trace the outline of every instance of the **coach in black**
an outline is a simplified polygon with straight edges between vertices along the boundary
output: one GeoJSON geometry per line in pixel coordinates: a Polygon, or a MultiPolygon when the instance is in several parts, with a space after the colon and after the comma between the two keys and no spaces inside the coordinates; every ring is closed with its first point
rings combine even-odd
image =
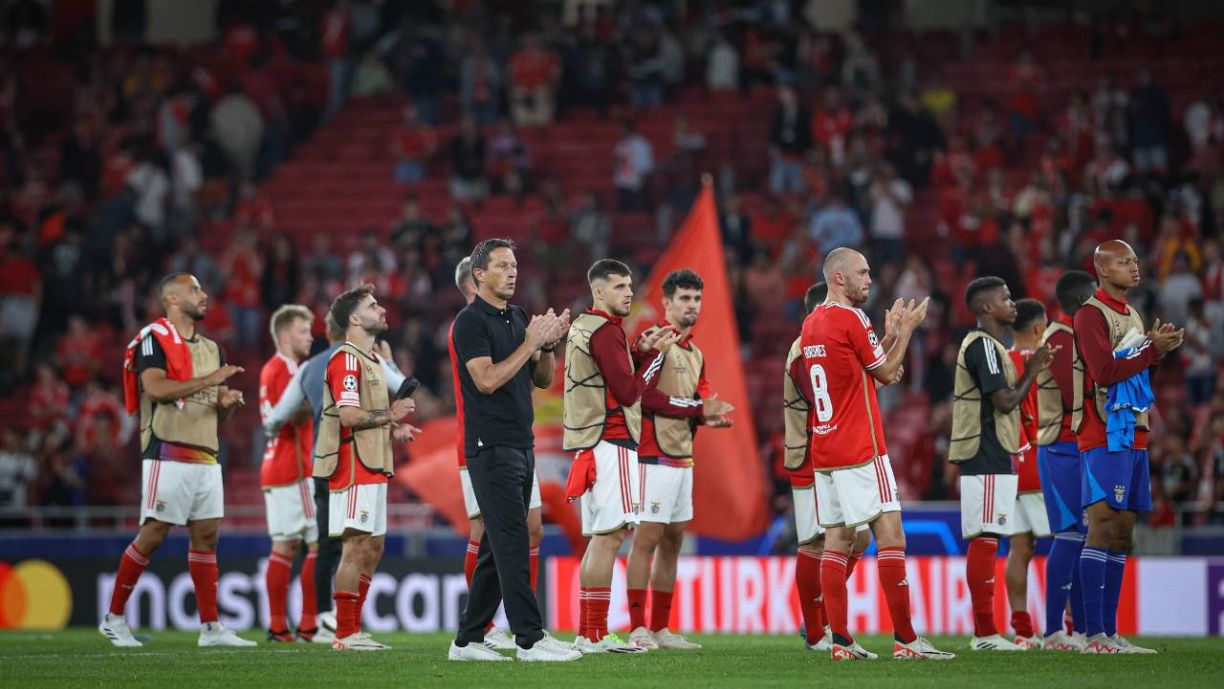
{"type": "Polygon", "coordinates": [[[529,319],[522,309],[508,303],[514,294],[518,275],[513,241],[492,238],[479,244],[472,253],[472,269],[478,292],[476,299],[456,316],[453,333],[464,413],[464,443],[469,475],[485,524],[468,601],[448,657],[460,661],[509,660],[483,644],[484,634],[502,598],[518,650],[519,661],[562,661],[580,658],[580,653],[544,634],[538,602],[530,584],[527,515],[534,474],[532,385],[544,389],[551,386],[556,366],[553,351],[570,326],[568,309],[558,317],[552,310],[529,319]]]}

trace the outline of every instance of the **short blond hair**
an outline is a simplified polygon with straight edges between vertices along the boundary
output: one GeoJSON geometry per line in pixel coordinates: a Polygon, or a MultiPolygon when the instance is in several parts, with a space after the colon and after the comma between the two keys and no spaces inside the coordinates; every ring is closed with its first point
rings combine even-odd
{"type": "Polygon", "coordinates": [[[313,324],[314,314],[308,307],[298,304],[285,304],[278,308],[272,315],[270,319],[270,332],[275,344],[280,333],[287,329],[298,319],[303,319],[313,324]]]}

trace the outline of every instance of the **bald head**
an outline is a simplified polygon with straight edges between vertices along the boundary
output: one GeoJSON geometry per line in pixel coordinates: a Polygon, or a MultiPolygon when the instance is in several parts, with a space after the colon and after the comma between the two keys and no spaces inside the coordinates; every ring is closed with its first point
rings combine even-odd
{"type": "Polygon", "coordinates": [[[1094,253],[1094,265],[1099,269],[1102,263],[1112,259],[1126,258],[1135,256],[1134,250],[1127,242],[1117,239],[1112,239],[1101,243],[1096,249],[1094,253]]]}
{"type": "Polygon", "coordinates": [[[1109,286],[1116,292],[1122,293],[1137,286],[1140,280],[1138,259],[1132,247],[1122,240],[1113,239],[1099,244],[1094,253],[1094,266],[1102,287],[1109,286]]]}
{"type": "Polygon", "coordinates": [[[845,273],[852,263],[857,259],[861,260],[865,263],[865,259],[860,252],[842,246],[831,251],[825,258],[823,266],[823,273],[826,283],[833,283],[833,276],[837,273],[845,273]]]}
{"type": "Polygon", "coordinates": [[[867,301],[872,283],[869,266],[864,256],[857,251],[842,246],[826,254],[823,266],[823,272],[828,288],[829,300],[857,307],[867,301]]]}

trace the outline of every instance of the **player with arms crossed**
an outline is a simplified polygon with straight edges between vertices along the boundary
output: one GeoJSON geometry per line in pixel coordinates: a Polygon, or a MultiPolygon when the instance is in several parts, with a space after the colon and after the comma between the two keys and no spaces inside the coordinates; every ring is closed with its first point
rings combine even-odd
{"type": "Polygon", "coordinates": [[[1184,331],[1156,320],[1144,338],[1144,323],[1139,313],[1127,301],[1127,291],[1140,283],[1139,261],[1130,245],[1118,240],[1109,240],[1096,247],[1094,265],[1101,286],[1074,316],[1075,342],[1085,370],[1075,380],[1075,396],[1084,402],[1074,421],[1082,460],[1081,502],[1088,519],[1087,539],[1080,558],[1080,574],[1083,587],[1087,641],[1084,654],[1156,653],[1134,645],[1117,634],[1116,623],[1125,565],[1138,512],[1151,510],[1150,478],[1147,445],[1149,429],[1147,409],[1154,403],[1148,372],[1159,364],[1160,359],[1183,344],[1184,331]],[[1112,404],[1131,405],[1111,414],[1107,409],[1112,404]]]}
{"type": "Polygon", "coordinates": [[[857,660],[877,658],[849,637],[846,574],[856,526],[869,523],[879,546],[878,569],[894,629],[894,659],[952,659],[954,655],[939,650],[913,631],[905,563],[905,541],[896,486],[887,452],[875,384],[897,382],[912,333],[924,320],[928,302],[893,305],[885,321],[891,346],[886,352],[859,306],[868,299],[872,282],[867,261],[858,251],[839,247],[824,257],[824,276],[828,286],[828,299],[805,318],[800,341],[806,378],[811,382],[812,419],[810,449],[815,475],[817,519],[827,531],[821,578],[825,609],[832,635],[830,655],[835,660],[857,660]]]}
{"type": "Polygon", "coordinates": [[[1038,463],[1048,522],[1055,536],[1046,561],[1046,604],[1045,637],[1042,642],[1042,650],[1080,652],[1085,645],[1082,587],[1079,582],[1079,560],[1084,541],[1085,528],[1081,503],[1081,460],[1072,421],[1075,412],[1082,407],[1082,401],[1074,397],[1074,378],[1082,369],[1075,344],[1072,317],[1096,289],[1096,279],[1084,271],[1072,270],[1062,276],[1056,286],[1056,293],[1062,313],[1048,325],[1043,341],[1056,350],[1049,370],[1039,373],[1036,381],[1038,414],[1038,463]],[[1069,597],[1074,632],[1063,632],[1062,624],[1069,597]]]}
{"type": "Polygon", "coordinates": [[[703,282],[699,275],[688,269],[668,273],[662,284],[665,320],[653,327],[674,330],[680,339],[667,352],[658,375],[657,390],[643,394],[641,441],[638,452],[640,477],[641,509],[627,566],[627,591],[630,619],[630,644],[646,648],[698,649],[702,646],[668,630],[679,555],[686,525],[692,519],[693,439],[698,423],[714,428],[730,427],[731,421],[725,417],[734,407],[710,394],[703,353],[692,340],[692,329],[701,313],[703,282]],[[646,628],[647,583],[652,588],[650,627],[646,628]]]}
{"type": "Polygon", "coordinates": [[[630,268],[617,260],[603,259],[592,265],[587,274],[594,305],[572,321],[566,346],[565,385],[563,396],[563,449],[577,454],[567,484],[567,498],[581,498],[583,532],[591,538],[580,565],[580,626],[573,648],[585,653],[629,653],[646,651],[645,647],[626,644],[606,629],[615,558],[629,530],[639,523],[640,483],[637,452],[641,429],[641,398],[647,389],[661,395],[654,387],[667,350],[678,340],[675,331],[669,328],[645,332],[637,345],[648,365],[635,371],[622,321],[630,312],[633,294],[630,268]]]}
{"type": "MultiPolygon", "coordinates": [[[[469,588],[476,567],[480,544],[485,530],[480,508],[477,502],[466,463],[462,396],[460,390],[459,362],[454,343],[454,323],[452,322],[447,338],[455,393],[458,436],[456,444],[457,458],[466,513],[469,519],[470,531],[464,561],[464,574],[469,588]]],[[[539,545],[543,535],[541,508],[542,504],[538,477],[533,476],[533,483],[527,518],[529,543],[530,583],[532,590],[536,589],[539,565],[539,545]]],[[[465,256],[457,266],[455,273],[455,284],[469,305],[476,299],[477,289],[472,273],[471,256],[465,256]]],[[[491,622],[485,636],[485,645],[498,650],[514,650],[518,647],[505,631],[493,627],[491,622]]]]}
{"type": "Polygon", "coordinates": [[[188,564],[202,625],[198,646],[256,646],[218,623],[217,600],[218,574],[216,551],[224,505],[222,472],[218,457],[218,425],[244,404],[243,394],[223,384],[242,368],[226,364],[223,348],[197,332],[195,324],[206,317],[209,298],[193,275],[175,272],[159,281],[158,291],[166,316],[146,326],[128,346],[124,366],[125,400],[129,415],[139,407],[142,455],[141,529],[121,557],[108,612],[98,630],[117,647],[139,647],[144,644],[134,638],[124,618],[125,605],[153,553],[163,543],[172,526],[187,526],[190,538],[188,564]]]}
{"type": "MultiPolygon", "coordinates": [[[[1048,367],[1039,372],[1037,381],[1031,386],[1021,406],[1021,442],[1025,449],[1017,458],[1017,495],[1005,571],[1006,587],[1011,611],[1011,624],[1017,635],[1013,642],[1027,650],[1040,649],[1042,644],[1036,637],[1031,617],[1027,610],[1028,568],[1034,554],[1036,539],[1050,536],[1050,532],[1037,460],[1038,424],[1038,394],[1041,377],[1049,375],[1048,367]]],[[[1016,318],[1014,324],[1014,346],[1008,353],[1015,367],[1024,369],[1035,350],[1042,345],[1048,322],[1045,309],[1041,302],[1034,299],[1022,299],[1016,303],[1016,318]]]]}
{"type": "MultiPolygon", "coordinates": [[[[821,587],[821,569],[825,540],[825,529],[819,525],[816,513],[815,475],[809,451],[810,431],[814,424],[811,414],[812,383],[805,371],[800,337],[796,337],[788,353],[784,375],[783,408],[785,447],[784,467],[788,470],[795,519],[797,545],[795,577],[803,622],[802,634],[807,650],[826,652],[831,650],[831,634],[826,623],[821,587]]],[[[847,580],[851,575],[858,558],[870,543],[870,528],[864,524],[857,528],[847,568],[847,580]]],[[[813,285],[806,291],[804,301],[806,316],[827,298],[827,283],[821,282],[813,285]]],[[[891,343],[886,342],[881,344],[887,348],[891,343]]]]}
{"type": "Polygon", "coordinates": [[[1050,348],[1044,345],[1035,350],[1022,375],[1018,375],[1003,340],[1018,316],[1007,285],[1001,278],[990,276],[973,279],[966,289],[965,302],[979,325],[962,340],[954,383],[953,422],[948,454],[949,460],[958,465],[960,477],[962,536],[970,542],[966,559],[967,579],[974,616],[974,634],[971,650],[1022,651],[1026,649],[998,635],[994,617],[995,561],[999,537],[1010,535],[1013,527],[1018,481],[1014,469],[1015,457],[1025,449],[1020,426],[1021,407],[1039,371],[1048,367],[1053,356],[1050,348]]]}
{"type": "Polygon", "coordinates": [[[378,304],[371,285],[363,285],[338,295],[329,311],[332,320],[345,328],[345,342],[331,355],[325,375],[324,406],[315,447],[314,476],[329,478],[329,532],[342,540],[341,558],[335,577],[335,593],[337,625],[333,649],[344,651],[371,651],[389,648],[360,631],[361,614],[370,581],[384,551],[388,478],[393,472],[392,441],[411,441],[418,429],[400,422],[415,409],[415,403],[408,398],[392,400],[376,349],[375,336],[387,330],[386,309],[378,304]]]}
{"type": "MultiPolygon", "coordinates": [[[[309,642],[319,633],[316,621],[315,571],[318,545],[318,532],[315,511],[312,471],[314,424],[308,408],[300,412],[296,423],[283,424],[275,435],[269,435],[261,467],[260,480],[265,500],[267,524],[272,545],[265,576],[270,618],[268,640],[276,642],[294,642],[296,636],[288,631],[286,611],[292,566],[300,544],[305,542],[307,551],[301,573],[302,613],[296,637],[309,642]]],[[[278,351],[260,369],[260,418],[265,423],[301,364],[309,355],[313,339],[311,332],[313,314],[306,306],[289,304],[282,306],[274,312],[270,320],[270,330],[278,351]]]]}

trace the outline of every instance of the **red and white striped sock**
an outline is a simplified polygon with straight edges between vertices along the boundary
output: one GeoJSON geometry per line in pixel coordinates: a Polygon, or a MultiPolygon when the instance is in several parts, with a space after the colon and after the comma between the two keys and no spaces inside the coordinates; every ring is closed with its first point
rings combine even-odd
{"type": "Polygon", "coordinates": [[[470,590],[473,573],[476,567],[480,544],[479,541],[468,540],[464,560],[464,572],[466,581],[470,590]]]}
{"type": "Polygon", "coordinates": [[[852,642],[848,629],[848,601],[846,568],[848,563],[848,554],[825,550],[822,558],[821,571],[821,584],[823,595],[825,616],[831,631],[840,643],[852,642]]]}
{"type": "Polygon", "coordinates": [[[579,607],[578,626],[578,631],[577,636],[590,639],[589,633],[589,596],[587,587],[580,587],[578,598],[579,607]]]}
{"type": "Polygon", "coordinates": [[[133,541],[127,548],[121,557],[113,588],[109,611],[113,615],[122,616],[129,598],[139,578],[149,563],[149,559],[143,554],[139,550],[133,541]]]}
{"type": "Polygon", "coordinates": [[[537,590],[539,564],[539,546],[529,548],[529,562],[530,572],[529,574],[530,586],[534,594],[537,590]]]}
{"type": "Polygon", "coordinates": [[[268,559],[265,577],[265,583],[269,609],[269,630],[274,633],[282,633],[287,631],[286,608],[291,575],[292,561],[289,557],[272,551],[268,559]]]}
{"type": "Polygon", "coordinates": [[[201,624],[215,623],[218,619],[217,604],[217,590],[219,574],[216,555],[215,551],[202,551],[190,550],[188,556],[188,564],[190,575],[193,581],[201,624]]]}

